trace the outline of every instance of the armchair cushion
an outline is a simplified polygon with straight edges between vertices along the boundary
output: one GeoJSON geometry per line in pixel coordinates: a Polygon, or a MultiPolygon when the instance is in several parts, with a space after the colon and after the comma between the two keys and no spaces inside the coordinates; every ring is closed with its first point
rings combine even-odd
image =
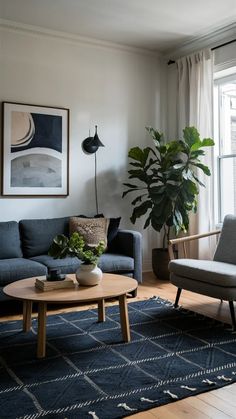
{"type": "Polygon", "coordinates": [[[171,260],[169,264],[169,269],[171,273],[177,276],[186,278],[186,282],[189,279],[223,287],[236,287],[236,266],[229,263],[225,263],[216,261],[205,260],[185,259],[171,260]]]}
{"type": "Polygon", "coordinates": [[[224,219],[222,230],[219,242],[215,252],[214,259],[215,261],[219,261],[236,265],[236,251],[235,253],[236,245],[236,216],[232,215],[227,215],[224,219]]]}

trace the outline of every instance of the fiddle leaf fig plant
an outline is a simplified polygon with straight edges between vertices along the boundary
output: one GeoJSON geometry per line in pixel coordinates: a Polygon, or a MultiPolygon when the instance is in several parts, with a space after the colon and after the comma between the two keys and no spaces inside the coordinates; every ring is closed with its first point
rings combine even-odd
{"type": "Polygon", "coordinates": [[[142,149],[139,147],[130,148],[128,155],[131,168],[128,172],[131,183],[124,183],[127,189],[123,192],[122,198],[131,192],[137,194],[131,203],[134,207],[130,220],[134,224],[139,217],[146,216],[144,228],[147,228],[150,224],[159,233],[164,228],[163,247],[169,242],[171,228],[177,236],[181,231],[186,232],[189,227],[189,211],[197,212],[197,198],[200,186],[205,186],[199,178],[197,172],[199,170],[209,177],[211,173],[210,169],[202,163],[201,159],[206,154],[203,148],[214,146],[214,141],[210,138],[205,138],[201,140],[199,133],[195,127],[186,127],[183,131],[183,139],[179,140],[174,140],[166,143],[162,134],[151,127],[145,127],[153,140],[154,147],[147,147],[142,149]]]}
{"type": "Polygon", "coordinates": [[[53,241],[52,245],[50,247],[48,254],[55,258],[64,258],[68,256],[78,257],[84,264],[91,264],[96,265],[99,258],[105,250],[105,243],[102,241],[99,242],[97,246],[91,247],[93,246],[87,246],[83,237],[79,232],[74,232],[69,238],[62,234],[56,236],[53,241]]]}

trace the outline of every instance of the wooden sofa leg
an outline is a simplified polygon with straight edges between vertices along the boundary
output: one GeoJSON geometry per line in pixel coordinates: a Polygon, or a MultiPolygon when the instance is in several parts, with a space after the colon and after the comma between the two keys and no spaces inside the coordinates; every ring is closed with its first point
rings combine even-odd
{"type": "Polygon", "coordinates": [[[178,288],[175,301],[174,306],[176,309],[178,306],[178,304],[182,289],[180,288],[178,288]]]}
{"type": "Polygon", "coordinates": [[[236,323],[235,316],[234,305],[233,301],[229,301],[229,305],[231,316],[232,324],[232,328],[234,332],[236,329],[236,323]]]}

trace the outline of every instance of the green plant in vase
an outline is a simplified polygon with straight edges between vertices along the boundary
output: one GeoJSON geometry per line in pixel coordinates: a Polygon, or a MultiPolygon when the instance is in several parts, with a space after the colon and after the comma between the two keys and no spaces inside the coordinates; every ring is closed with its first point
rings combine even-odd
{"type": "Polygon", "coordinates": [[[90,246],[86,245],[85,241],[82,235],[78,232],[74,232],[69,238],[62,234],[55,237],[51,246],[48,253],[51,256],[55,258],[76,257],[82,262],[80,266],[76,272],[76,277],[80,285],[95,285],[99,283],[102,277],[102,271],[97,265],[99,258],[105,250],[105,245],[103,241],[100,241],[97,246],[90,246]]]}

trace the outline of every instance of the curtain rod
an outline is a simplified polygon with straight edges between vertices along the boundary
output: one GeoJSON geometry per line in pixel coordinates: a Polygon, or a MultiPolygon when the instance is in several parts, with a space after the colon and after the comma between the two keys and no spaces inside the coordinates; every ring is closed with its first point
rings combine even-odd
{"type": "MultiPolygon", "coordinates": [[[[211,49],[212,51],[222,47],[230,44],[236,42],[236,39],[234,39],[232,40],[219,45],[212,48],[211,49]]],[[[168,62],[168,65],[174,64],[176,61],[170,59],[168,62]]]]}

